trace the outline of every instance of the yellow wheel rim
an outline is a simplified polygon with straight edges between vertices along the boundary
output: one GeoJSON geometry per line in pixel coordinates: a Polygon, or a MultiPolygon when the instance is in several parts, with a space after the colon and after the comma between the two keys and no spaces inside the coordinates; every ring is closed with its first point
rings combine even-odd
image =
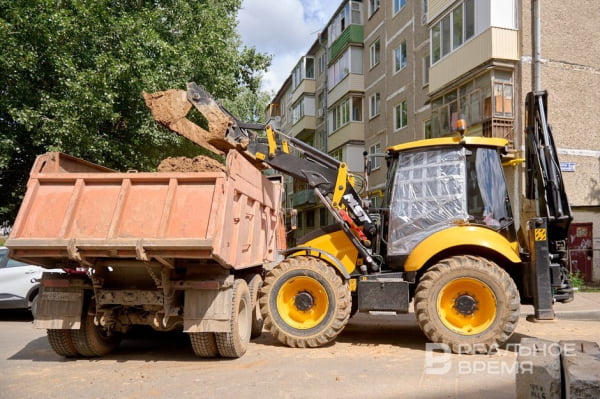
{"type": "Polygon", "coordinates": [[[280,316],[285,323],[294,328],[299,329],[310,329],[320,324],[325,317],[329,309],[329,299],[326,291],[322,284],[313,278],[305,276],[301,276],[292,278],[284,283],[279,290],[277,297],[277,309],[280,316]]]}
{"type": "Polygon", "coordinates": [[[440,292],[437,299],[437,310],[439,318],[446,327],[452,331],[462,335],[476,335],[486,330],[494,322],[497,313],[496,308],[496,298],[492,290],[486,283],[474,278],[458,278],[447,283],[440,292]]]}

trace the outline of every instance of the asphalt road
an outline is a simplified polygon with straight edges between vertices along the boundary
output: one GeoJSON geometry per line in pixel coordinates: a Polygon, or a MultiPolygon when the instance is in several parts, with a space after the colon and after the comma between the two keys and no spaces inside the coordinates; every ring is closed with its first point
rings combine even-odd
{"type": "Polygon", "coordinates": [[[28,312],[0,312],[0,399],[23,398],[184,398],[191,397],[214,398],[396,398],[513,398],[515,394],[515,375],[516,345],[522,337],[536,337],[554,340],[567,339],[584,339],[600,342],[600,320],[561,320],[549,323],[531,323],[522,318],[509,346],[493,355],[459,356],[427,351],[426,340],[416,324],[412,314],[399,316],[360,314],[353,318],[334,344],[316,349],[294,349],[283,346],[266,333],[251,343],[245,357],[233,360],[204,360],[194,357],[187,336],[182,333],[157,333],[145,330],[136,330],[124,341],[116,352],[104,358],[91,359],[62,359],[51,350],[44,331],[33,329],[28,312]]]}

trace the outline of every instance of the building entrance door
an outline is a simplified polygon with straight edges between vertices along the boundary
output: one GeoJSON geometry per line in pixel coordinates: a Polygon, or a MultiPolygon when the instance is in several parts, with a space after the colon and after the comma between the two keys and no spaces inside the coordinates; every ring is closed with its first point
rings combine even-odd
{"type": "Polygon", "coordinates": [[[572,223],[569,230],[569,255],[570,269],[571,273],[578,273],[583,277],[586,282],[592,282],[593,250],[593,239],[592,235],[593,227],[593,223],[572,223]]]}

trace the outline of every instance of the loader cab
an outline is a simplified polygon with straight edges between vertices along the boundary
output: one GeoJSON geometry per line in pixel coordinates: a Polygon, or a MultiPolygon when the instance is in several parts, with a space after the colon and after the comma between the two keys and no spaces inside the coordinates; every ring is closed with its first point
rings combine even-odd
{"type": "Polygon", "coordinates": [[[382,233],[387,243],[386,253],[390,269],[402,269],[406,259],[417,246],[430,236],[445,229],[469,226],[478,226],[498,233],[511,243],[516,242],[516,233],[510,201],[502,165],[501,155],[506,146],[506,141],[501,139],[474,137],[461,138],[456,137],[425,140],[403,144],[388,148],[388,166],[386,204],[386,222],[382,233]]]}

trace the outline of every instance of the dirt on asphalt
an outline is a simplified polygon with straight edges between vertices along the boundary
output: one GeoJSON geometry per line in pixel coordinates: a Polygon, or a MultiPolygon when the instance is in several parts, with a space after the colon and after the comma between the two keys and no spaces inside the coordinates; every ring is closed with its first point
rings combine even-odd
{"type": "Polygon", "coordinates": [[[162,160],[157,169],[158,172],[226,172],[226,167],[218,161],[209,157],[200,155],[193,158],[183,157],[170,157],[162,160]]]}

